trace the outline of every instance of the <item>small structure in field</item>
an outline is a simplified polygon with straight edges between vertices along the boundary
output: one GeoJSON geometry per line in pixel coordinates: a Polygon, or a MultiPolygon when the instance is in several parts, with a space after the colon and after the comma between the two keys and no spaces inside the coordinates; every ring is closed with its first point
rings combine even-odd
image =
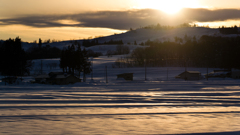
{"type": "Polygon", "coordinates": [[[2,82],[7,82],[5,83],[11,84],[15,83],[17,79],[17,77],[6,77],[2,79],[2,82]]]}
{"type": "Polygon", "coordinates": [[[224,78],[229,77],[230,79],[231,76],[231,72],[233,71],[229,70],[214,70],[214,71],[204,75],[206,76],[204,77],[209,78],[224,78]]]}
{"type": "Polygon", "coordinates": [[[200,80],[201,78],[201,73],[198,71],[186,71],[182,73],[175,77],[175,78],[179,79],[190,80],[200,80]]]}
{"type": "Polygon", "coordinates": [[[124,74],[119,74],[117,75],[117,79],[121,79],[122,78],[129,81],[133,81],[133,73],[122,73],[124,74]]]}
{"type": "Polygon", "coordinates": [[[77,77],[71,74],[69,74],[61,72],[51,72],[47,75],[40,75],[36,77],[35,78],[35,82],[38,83],[49,84],[64,85],[73,84],[78,82],[82,82],[80,81],[82,80],[77,77]]]}

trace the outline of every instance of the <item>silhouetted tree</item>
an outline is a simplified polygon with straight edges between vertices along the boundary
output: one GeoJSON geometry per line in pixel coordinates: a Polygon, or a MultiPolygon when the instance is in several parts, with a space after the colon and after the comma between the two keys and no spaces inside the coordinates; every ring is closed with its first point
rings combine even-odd
{"type": "Polygon", "coordinates": [[[83,63],[84,59],[81,47],[82,46],[78,45],[77,50],[75,53],[76,68],[76,69],[79,73],[79,79],[81,74],[81,73],[83,70],[83,63]]]}
{"type": "Polygon", "coordinates": [[[239,34],[239,31],[237,26],[236,25],[233,27],[226,27],[222,26],[221,29],[219,26],[219,29],[220,33],[225,34],[239,34]]]}
{"type": "Polygon", "coordinates": [[[85,83],[86,79],[86,74],[90,74],[92,71],[91,67],[91,63],[89,61],[88,53],[85,48],[84,48],[82,52],[83,58],[82,64],[83,74],[83,80],[85,83]]]}
{"type": "Polygon", "coordinates": [[[42,41],[40,37],[39,39],[39,42],[38,45],[40,49],[42,46],[42,41]]]}
{"type": "Polygon", "coordinates": [[[28,59],[44,59],[55,58],[59,58],[61,54],[61,50],[60,49],[55,47],[51,47],[50,45],[46,45],[45,47],[38,48],[40,47],[34,46],[30,47],[26,52],[28,57],[28,59]]]}
{"type": "Polygon", "coordinates": [[[137,45],[136,39],[134,42],[134,45],[137,45]]]}
{"type": "Polygon", "coordinates": [[[73,74],[75,70],[79,72],[79,78],[82,71],[83,73],[83,81],[86,81],[86,74],[87,74],[91,73],[92,69],[91,68],[91,63],[89,61],[88,51],[85,48],[82,50],[80,45],[78,45],[77,50],[75,50],[75,46],[73,45],[70,46],[69,45],[67,49],[63,49],[61,54],[60,61],[60,68],[64,69],[63,70],[63,72],[67,72],[73,74]]]}
{"type": "Polygon", "coordinates": [[[0,71],[2,75],[11,76],[17,76],[22,75],[25,73],[29,73],[29,71],[31,67],[31,61],[28,61],[26,55],[25,51],[22,49],[21,40],[18,36],[15,40],[10,38],[11,39],[6,40],[0,48],[0,58],[1,56],[0,64],[1,66],[0,71]]]}
{"type": "MultiPolygon", "coordinates": [[[[147,64],[153,66],[184,66],[186,60],[188,66],[197,67],[202,67],[225,68],[240,68],[240,63],[235,61],[239,57],[240,47],[240,37],[221,37],[209,36],[203,35],[198,41],[195,36],[193,37],[189,37],[185,36],[187,40],[186,42],[181,44],[178,40],[174,40],[177,42],[172,42],[168,41],[164,42],[160,42],[148,40],[144,43],[151,46],[147,48],[139,48],[133,51],[131,55],[132,65],[143,66],[144,62],[144,57],[147,61],[147,64]]],[[[177,39],[179,38],[174,38],[177,39]]]]}
{"type": "Polygon", "coordinates": [[[61,53],[60,61],[60,65],[59,65],[61,69],[62,67],[63,72],[67,72],[67,66],[68,68],[67,63],[66,50],[67,49],[63,49],[61,53]]]}

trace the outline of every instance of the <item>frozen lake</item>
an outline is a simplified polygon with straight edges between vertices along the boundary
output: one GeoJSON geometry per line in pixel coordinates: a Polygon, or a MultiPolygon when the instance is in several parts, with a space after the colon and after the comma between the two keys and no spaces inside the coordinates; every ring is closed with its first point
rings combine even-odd
{"type": "Polygon", "coordinates": [[[16,135],[17,134],[54,134],[61,135],[70,134],[74,135],[83,134],[173,134],[204,133],[214,133],[239,134],[240,128],[240,82],[237,80],[213,80],[211,81],[136,81],[131,82],[119,81],[106,83],[98,81],[89,83],[82,83],[66,86],[38,85],[34,84],[30,85],[1,85],[0,90],[0,134],[16,135]]]}

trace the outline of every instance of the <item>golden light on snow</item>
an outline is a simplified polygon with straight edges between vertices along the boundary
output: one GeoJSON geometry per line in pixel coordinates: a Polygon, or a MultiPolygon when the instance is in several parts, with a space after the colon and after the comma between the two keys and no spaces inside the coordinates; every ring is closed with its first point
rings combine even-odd
{"type": "Polygon", "coordinates": [[[181,9],[186,8],[197,8],[202,7],[199,4],[198,0],[138,0],[139,6],[139,8],[145,8],[158,9],[164,12],[169,14],[173,14],[178,13],[181,9]]]}

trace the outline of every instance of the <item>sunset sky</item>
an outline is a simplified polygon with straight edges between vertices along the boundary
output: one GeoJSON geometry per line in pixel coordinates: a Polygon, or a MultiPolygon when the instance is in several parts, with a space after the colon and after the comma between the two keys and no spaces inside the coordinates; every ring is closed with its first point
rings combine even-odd
{"type": "Polygon", "coordinates": [[[207,25],[211,27],[240,25],[240,0],[86,0],[38,0],[40,1],[32,0],[0,0],[0,39],[5,40],[9,38],[14,38],[18,36],[24,41],[31,42],[39,38],[46,39],[68,40],[75,39],[79,39],[98,36],[104,36],[116,33],[121,33],[132,28],[137,28],[158,23],[162,25],[177,25],[183,23],[195,23],[199,25],[207,25]]]}

